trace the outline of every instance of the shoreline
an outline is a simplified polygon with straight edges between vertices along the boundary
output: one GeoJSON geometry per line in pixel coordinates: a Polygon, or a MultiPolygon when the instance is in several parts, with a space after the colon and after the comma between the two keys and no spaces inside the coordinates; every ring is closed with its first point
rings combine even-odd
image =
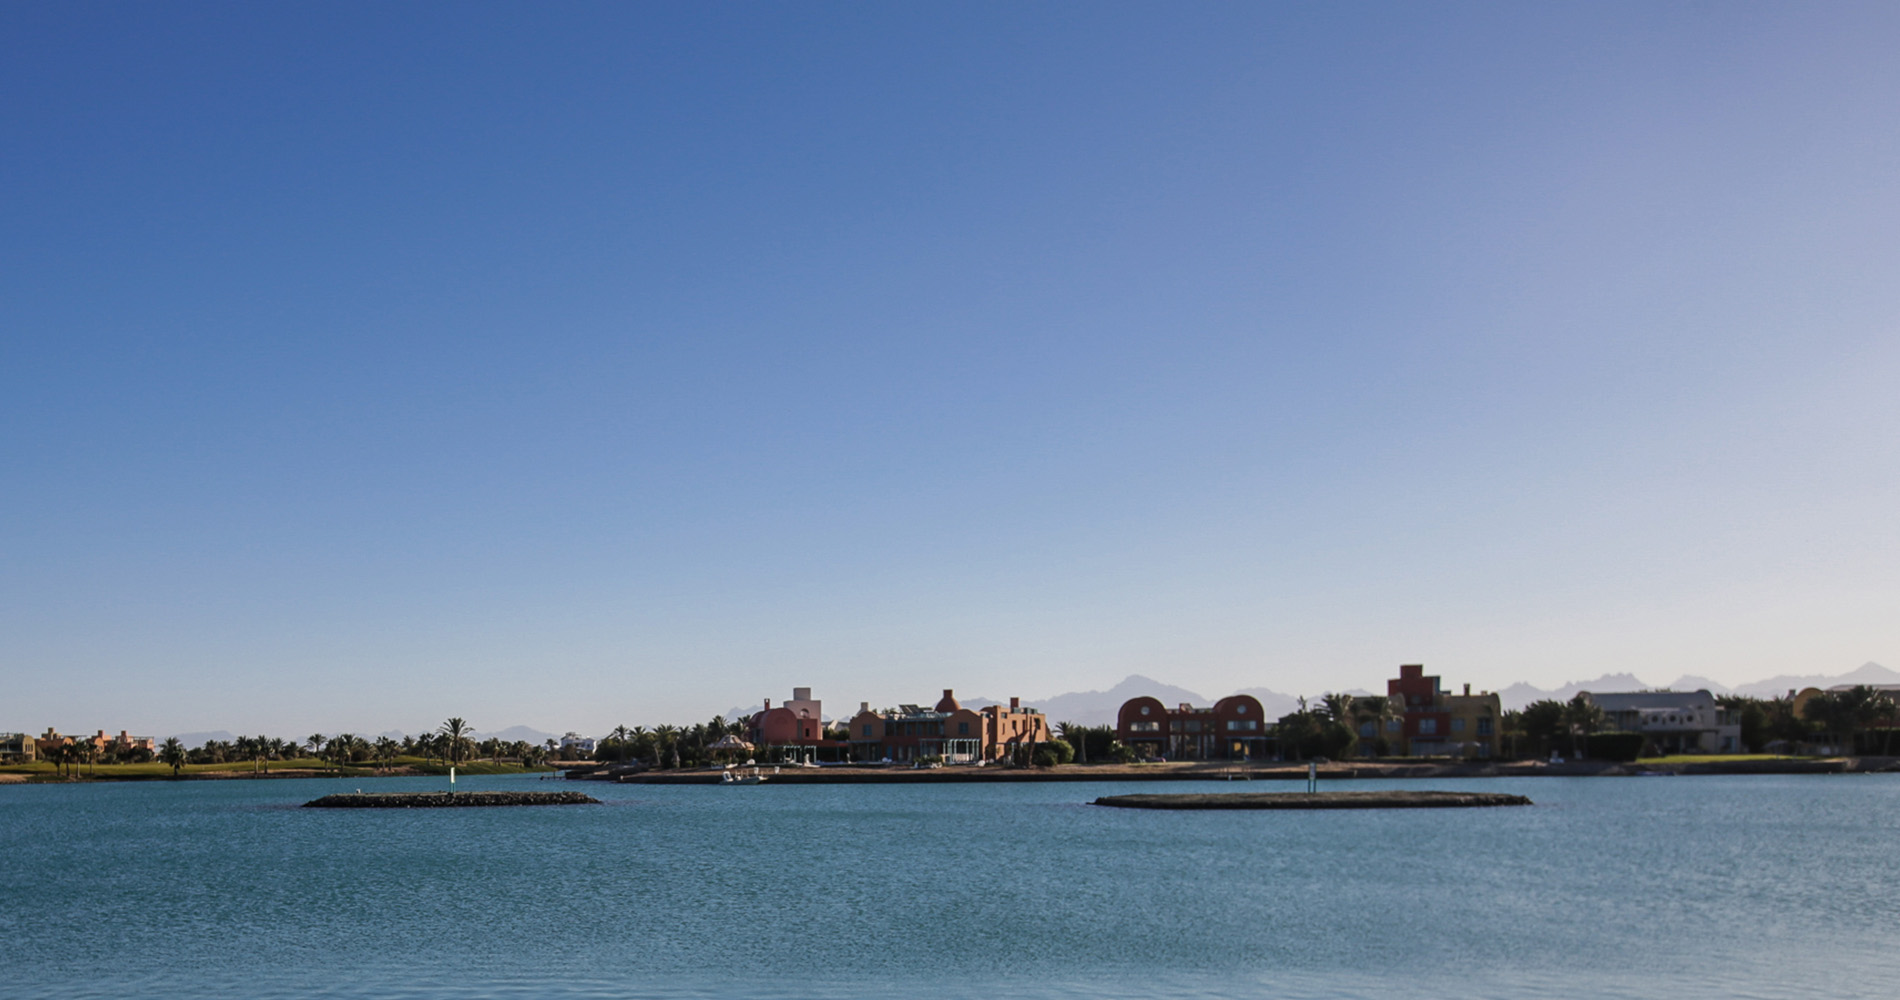
{"type": "Polygon", "coordinates": [[[1264,810],[1268,811],[1366,809],[1481,808],[1533,805],[1532,800],[1525,796],[1490,792],[1459,792],[1424,790],[1388,790],[1380,791],[1282,792],[1267,793],[1135,794],[1097,797],[1091,804],[1104,807],[1157,810],[1264,810]]]}
{"type": "MultiPolygon", "coordinates": [[[[1185,780],[1306,781],[1307,764],[1286,762],[1247,764],[1199,762],[1195,763],[1072,765],[1049,768],[977,767],[969,766],[916,769],[898,766],[866,767],[782,767],[765,775],[765,784],[911,784],[1000,782],[1173,781],[1185,780]]],[[[1696,775],[1900,773],[1900,758],[1863,757],[1811,759],[1724,761],[1664,764],[1583,761],[1556,764],[1540,761],[1437,763],[1327,763],[1318,765],[1319,780],[1529,777],[1621,777],[1696,775]]],[[[613,766],[565,770],[567,780],[615,781],[626,784],[721,784],[723,769],[615,773],[613,766]]]]}
{"type": "MultiPolygon", "coordinates": [[[[783,766],[766,774],[766,784],[921,784],[1000,782],[1179,781],[1305,781],[1308,773],[1305,762],[1178,762],[1147,764],[1071,764],[1053,768],[956,766],[916,769],[899,765],[783,766]]],[[[1318,765],[1318,778],[1331,781],[1451,778],[1538,777],[1604,777],[1900,773],[1900,757],[1837,757],[1760,760],[1619,763],[1587,760],[1554,764],[1543,761],[1405,761],[1327,762],[1318,765]]],[[[0,785],[75,784],[102,782],[141,782],[446,777],[445,773],[399,766],[384,772],[369,770],[338,771],[302,768],[260,771],[206,771],[175,776],[161,773],[56,775],[42,772],[0,771],[0,785]]],[[[539,774],[544,780],[603,781],[628,784],[701,785],[721,784],[724,771],[721,767],[637,772],[623,766],[564,763],[555,769],[503,772],[510,775],[539,774]]],[[[464,777],[495,776],[476,773],[464,777]]]]}
{"type": "MultiPolygon", "coordinates": [[[[82,773],[70,775],[44,771],[0,771],[0,784],[77,784],[103,782],[164,782],[303,779],[371,779],[414,777],[447,777],[447,768],[420,768],[405,764],[385,769],[330,769],[289,767],[272,770],[207,770],[174,775],[167,772],[141,771],[133,773],[82,773]]],[[[550,778],[560,777],[559,769],[550,767],[499,771],[461,771],[463,778],[503,775],[537,774],[550,778]]]]}

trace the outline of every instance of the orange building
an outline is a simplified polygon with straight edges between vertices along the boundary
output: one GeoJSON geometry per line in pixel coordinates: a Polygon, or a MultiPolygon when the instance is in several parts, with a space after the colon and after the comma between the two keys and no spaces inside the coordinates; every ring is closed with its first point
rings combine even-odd
{"type": "Polygon", "coordinates": [[[844,743],[826,738],[821,701],[811,697],[811,688],[793,688],[793,698],[774,708],[770,699],[765,699],[762,710],[749,718],[747,724],[750,741],[762,748],[774,748],[774,759],[803,762],[814,762],[819,759],[833,760],[841,758],[846,749],[844,743]]]}
{"type": "Polygon", "coordinates": [[[978,763],[1008,758],[1019,748],[1054,739],[1043,713],[1022,706],[1019,698],[1011,698],[1008,706],[992,705],[977,711],[963,707],[947,688],[933,709],[906,704],[894,712],[875,712],[865,702],[847,726],[852,758],[861,761],[887,760],[898,762],[937,757],[946,763],[978,763]]]}
{"type": "Polygon", "coordinates": [[[132,736],[123,730],[115,737],[108,736],[104,730],[99,730],[91,737],[62,735],[50,726],[43,735],[33,739],[37,756],[44,757],[54,754],[61,748],[71,745],[90,746],[94,751],[102,753],[109,749],[125,752],[136,750],[156,751],[156,741],[150,736],[132,736]]]}

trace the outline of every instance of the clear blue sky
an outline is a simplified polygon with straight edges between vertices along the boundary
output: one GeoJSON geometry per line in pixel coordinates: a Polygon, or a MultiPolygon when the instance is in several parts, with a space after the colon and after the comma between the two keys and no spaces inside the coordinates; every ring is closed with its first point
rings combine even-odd
{"type": "Polygon", "coordinates": [[[1402,661],[1485,687],[1630,671],[1660,683],[1691,672],[1730,682],[1900,660],[1900,8],[1878,4],[10,4],[0,20],[0,728],[415,731],[448,715],[555,730],[696,719],[808,684],[831,706],[1101,688],[1134,671],[1207,692],[1375,687],[1402,661]]]}

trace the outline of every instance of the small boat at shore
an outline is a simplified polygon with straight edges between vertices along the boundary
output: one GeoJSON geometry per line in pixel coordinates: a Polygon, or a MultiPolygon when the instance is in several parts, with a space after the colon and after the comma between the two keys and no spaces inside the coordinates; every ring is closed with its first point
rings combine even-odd
{"type": "Polygon", "coordinates": [[[758,767],[753,767],[749,771],[730,768],[725,770],[720,783],[724,785],[739,785],[760,784],[768,779],[758,767]]]}

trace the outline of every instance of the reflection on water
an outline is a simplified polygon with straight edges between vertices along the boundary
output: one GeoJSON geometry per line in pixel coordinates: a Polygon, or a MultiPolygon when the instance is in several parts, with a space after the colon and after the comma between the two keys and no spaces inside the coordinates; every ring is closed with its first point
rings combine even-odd
{"type": "MultiPolygon", "coordinates": [[[[1899,921],[1900,776],[1435,781],[1429,785],[1527,793],[1540,804],[1526,809],[1286,813],[1121,811],[1082,804],[1128,787],[1090,784],[905,786],[587,787],[608,805],[541,809],[312,811],[295,804],[368,781],[245,781],[0,787],[0,967],[19,994],[239,997],[848,997],[885,995],[1385,997],[1390,995],[1711,997],[1886,996],[1900,963],[1885,945],[1899,921]]],[[[474,779],[475,787],[549,787],[521,777],[474,779]]],[[[378,791],[433,787],[431,779],[386,779],[378,791]]],[[[1187,782],[1138,790],[1233,790],[1187,782]]]]}

